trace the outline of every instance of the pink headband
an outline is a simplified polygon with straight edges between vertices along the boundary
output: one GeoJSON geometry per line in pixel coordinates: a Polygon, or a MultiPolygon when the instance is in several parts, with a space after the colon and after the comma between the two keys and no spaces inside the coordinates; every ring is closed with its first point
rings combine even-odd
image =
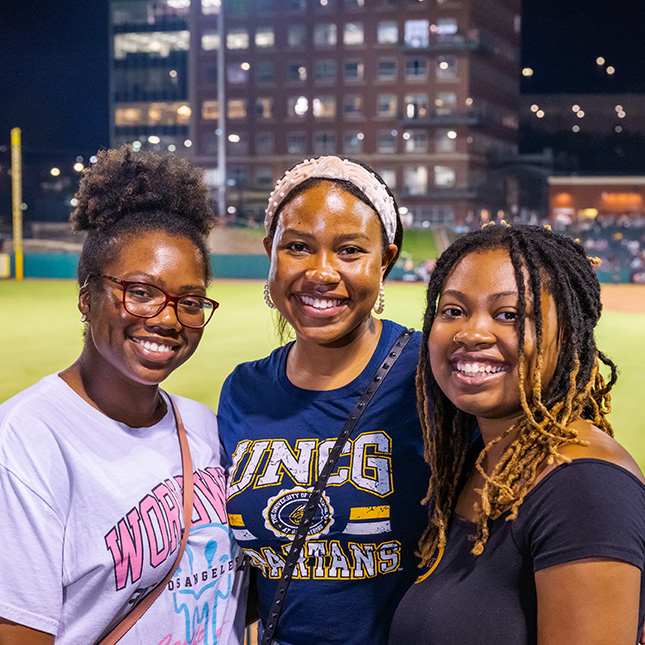
{"type": "Polygon", "coordinates": [[[277,183],[270,196],[264,222],[265,228],[268,233],[278,207],[293,188],[310,178],[338,179],[348,181],[364,194],[374,206],[384,226],[389,243],[393,243],[397,225],[396,211],[393,200],[383,183],[364,167],[348,160],[344,160],[336,156],[325,156],[317,158],[305,160],[287,172],[277,183]]]}

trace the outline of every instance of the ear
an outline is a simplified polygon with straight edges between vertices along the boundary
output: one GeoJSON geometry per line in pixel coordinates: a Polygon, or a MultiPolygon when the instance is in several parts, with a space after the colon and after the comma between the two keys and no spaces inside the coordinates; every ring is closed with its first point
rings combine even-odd
{"type": "Polygon", "coordinates": [[[77,306],[82,315],[83,315],[89,319],[90,309],[90,291],[88,286],[82,286],[79,292],[78,302],[77,306]]]}
{"type": "Polygon", "coordinates": [[[396,256],[398,251],[398,247],[393,244],[389,244],[388,248],[384,252],[382,257],[381,278],[383,278],[388,268],[393,261],[396,256]]]}
{"type": "Polygon", "coordinates": [[[263,238],[263,245],[266,253],[270,260],[272,257],[272,250],[273,238],[269,238],[268,236],[263,238]]]}

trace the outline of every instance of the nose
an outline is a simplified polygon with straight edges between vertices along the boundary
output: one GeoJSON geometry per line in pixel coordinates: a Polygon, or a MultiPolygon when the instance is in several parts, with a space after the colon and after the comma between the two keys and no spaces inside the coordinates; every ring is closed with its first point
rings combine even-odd
{"type": "Polygon", "coordinates": [[[465,321],[453,336],[452,341],[456,344],[470,349],[475,347],[490,346],[496,342],[496,338],[487,324],[478,317],[473,317],[465,321]]]}
{"type": "Polygon", "coordinates": [[[153,317],[146,319],[146,323],[151,326],[157,326],[169,329],[182,330],[182,324],[178,321],[177,310],[177,302],[175,301],[169,300],[160,312],[153,317]]]}
{"type": "Polygon", "coordinates": [[[334,265],[332,257],[326,253],[319,253],[311,256],[310,265],[306,270],[305,276],[309,281],[327,284],[332,284],[340,281],[340,276],[334,265]]]}

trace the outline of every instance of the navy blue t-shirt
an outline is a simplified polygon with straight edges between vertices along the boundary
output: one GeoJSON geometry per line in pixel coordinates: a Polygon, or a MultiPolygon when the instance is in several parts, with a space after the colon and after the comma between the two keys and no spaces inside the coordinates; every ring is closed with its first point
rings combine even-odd
{"type": "MultiPolygon", "coordinates": [[[[420,502],[428,489],[429,469],[423,458],[423,440],[417,412],[414,379],[422,334],[414,333],[354,430],[326,486],[287,595],[276,635],[277,642],[287,645],[385,645],[395,607],[418,573],[418,560],[414,553],[428,517],[420,502]]],[[[218,412],[220,437],[229,456],[229,519],[235,537],[261,572],[259,576],[260,617],[267,616],[290,543],[311,488],[349,414],[404,327],[384,320],[381,338],[369,364],[360,376],[344,387],[328,391],[311,391],[294,386],[286,377],[286,360],[291,344],[278,349],[265,359],[239,365],[224,383],[218,412]]]]}
{"type": "MultiPolygon", "coordinates": [[[[472,555],[474,525],[459,516],[452,522],[445,549],[406,594],[396,612],[392,625],[390,645],[462,645],[467,642],[488,645],[510,643],[517,645],[537,643],[537,602],[534,572],[553,566],[587,558],[603,558],[620,560],[638,567],[642,573],[645,563],[645,486],[630,472],[607,461],[585,458],[561,465],[546,475],[527,495],[515,520],[506,521],[506,514],[490,523],[490,535],[481,556],[472,555]]],[[[641,576],[639,624],[642,628],[645,611],[645,579],[641,576]]]]}

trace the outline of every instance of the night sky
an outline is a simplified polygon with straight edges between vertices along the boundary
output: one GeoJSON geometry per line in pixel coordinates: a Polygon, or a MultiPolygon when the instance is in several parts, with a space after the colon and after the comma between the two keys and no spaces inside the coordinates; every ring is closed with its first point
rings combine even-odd
{"type": "MultiPolygon", "coordinates": [[[[108,85],[107,0],[2,0],[0,7],[2,30],[0,38],[0,146],[9,144],[9,129],[17,125],[22,128],[24,148],[50,153],[58,150],[87,155],[108,143],[108,85]]],[[[534,75],[522,81],[523,92],[645,92],[645,10],[643,0],[587,0],[580,2],[565,0],[524,0],[522,64],[534,68],[534,75]],[[613,76],[608,76],[595,62],[599,55],[617,70],[613,76]]]]}

